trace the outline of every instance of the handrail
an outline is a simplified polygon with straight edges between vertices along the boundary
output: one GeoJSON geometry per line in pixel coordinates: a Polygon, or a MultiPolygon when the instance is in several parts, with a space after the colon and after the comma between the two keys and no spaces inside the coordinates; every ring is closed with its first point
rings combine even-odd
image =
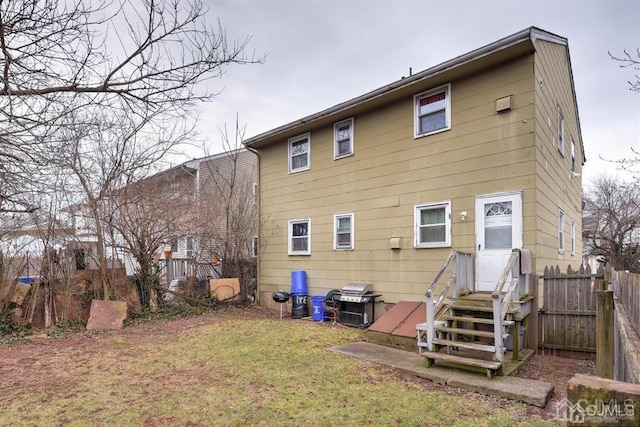
{"type": "Polygon", "coordinates": [[[519,261],[520,253],[519,249],[513,249],[511,255],[495,288],[492,294],[493,317],[494,323],[494,339],[495,347],[494,360],[504,363],[503,342],[503,322],[510,306],[513,291],[519,282],[519,261]],[[501,295],[506,283],[509,278],[511,279],[502,302],[500,300],[501,295]],[[517,266],[517,274],[514,274],[514,270],[517,266]]]}
{"type": "Polygon", "coordinates": [[[465,281],[464,285],[468,287],[470,278],[469,269],[470,268],[471,254],[452,250],[449,255],[438,272],[435,278],[425,294],[427,300],[426,305],[426,325],[427,347],[430,352],[434,350],[433,339],[435,336],[435,315],[441,308],[449,292],[449,289],[453,287],[453,297],[457,297],[459,284],[458,281],[460,277],[465,281]],[[456,261],[452,273],[442,291],[434,298],[434,294],[441,278],[454,259],[456,261]],[[464,272],[460,273],[461,263],[459,263],[459,256],[463,257],[464,265],[464,272]]]}
{"type": "MultiPolygon", "coordinates": [[[[436,276],[434,280],[428,289],[425,294],[427,297],[432,296],[435,289],[441,277],[446,270],[448,266],[457,253],[456,251],[451,251],[448,257],[440,269],[436,276]]],[[[448,290],[448,285],[447,288],[448,290]]]]}

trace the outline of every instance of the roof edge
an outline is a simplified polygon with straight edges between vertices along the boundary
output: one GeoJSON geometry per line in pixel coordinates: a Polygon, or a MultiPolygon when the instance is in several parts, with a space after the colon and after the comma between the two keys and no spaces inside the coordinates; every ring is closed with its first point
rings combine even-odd
{"type": "Polygon", "coordinates": [[[243,142],[246,147],[254,148],[254,144],[297,127],[320,119],[366,102],[431,77],[446,70],[451,69],[486,56],[492,53],[499,51],[526,40],[530,40],[535,50],[535,40],[544,40],[568,46],[567,39],[536,27],[532,26],[505,37],[494,42],[419,72],[411,76],[402,78],[389,84],[321,111],[275,128],[252,137],[243,142]]]}

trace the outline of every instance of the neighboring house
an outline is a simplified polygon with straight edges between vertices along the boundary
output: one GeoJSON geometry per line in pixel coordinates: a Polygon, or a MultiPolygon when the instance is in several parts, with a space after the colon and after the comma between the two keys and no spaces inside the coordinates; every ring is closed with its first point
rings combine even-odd
{"type": "MultiPolygon", "coordinates": [[[[158,218],[164,210],[170,213],[162,218],[172,221],[163,231],[167,237],[166,245],[158,248],[155,258],[164,263],[170,257],[173,261],[171,278],[195,274],[195,264],[216,264],[219,258],[230,256],[252,257],[255,237],[257,233],[255,194],[257,167],[256,155],[245,148],[192,160],[158,173],[129,186],[129,191],[145,191],[155,195],[158,202],[158,218]],[[233,230],[233,238],[229,237],[228,229],[233,230]]],[[[137,264],[127,253],[124,264],[128,266],[128,274],[132,274],[137,264]]]]}
{"type": "Polygon", "coordinates": [[[244,145],[259,152],[259,199],[260,213],[258,287],[262,304],[272,306],[271,293],[290,288],[292,270],[305,270],[309,293],[323,295],[348,283],[370,283],[384,304],[424,300],[426,291],[452,249],[473,254],[476,290],[492,292],[514,247],[531,250],[533,271],[541,273],[546,265],[578,266],[582,259],[582,215],[581,172],[585,158],[567,39],[535,27],[531,27],[421,72],[403,78],[371,92],[246,140],[244,145]]]}

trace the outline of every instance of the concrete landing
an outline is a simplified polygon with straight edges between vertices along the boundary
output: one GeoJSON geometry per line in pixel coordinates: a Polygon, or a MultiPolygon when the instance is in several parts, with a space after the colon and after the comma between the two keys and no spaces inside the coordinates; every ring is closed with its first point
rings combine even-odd
{"type": "Polygon", "coordinates": [[[485,375],[446,367],[437,366],[426,368],[424,358],[416,353],[365,342],[355,342],[333,347],[329,350],[361,359],[404,370],[437,383],[475,392],[489,396],[507,398],[540,407],[544,407],[553,393],[553,385],[545,382],[509,376],[499,376],[489,379],[485,375]]]}

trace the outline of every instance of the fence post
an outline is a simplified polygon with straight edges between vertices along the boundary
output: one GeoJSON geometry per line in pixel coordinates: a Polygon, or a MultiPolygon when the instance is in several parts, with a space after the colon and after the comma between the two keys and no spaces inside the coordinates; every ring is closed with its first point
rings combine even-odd
{"type": "Polygon", "coordinates": [[[614,316],[613,291],[603,290],[598,290],[596,297],[596,364],[597,376],[605,378],[613,379],[614,369],[614,316]]]}

